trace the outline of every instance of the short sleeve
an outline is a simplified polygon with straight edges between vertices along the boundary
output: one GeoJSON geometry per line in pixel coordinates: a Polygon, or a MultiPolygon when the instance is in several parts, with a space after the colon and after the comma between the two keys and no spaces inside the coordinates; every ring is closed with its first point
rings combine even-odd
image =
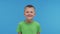
{"type": "Polygon", "coordinates": [[[17,28],[17,32],[21,32],[21,24],[18,24],[17,28]]]}
{"type": "Polygon", "coordinates": [[[39,23],[37,27],[37,32],[41,32],[41,27],[39,23]]]}

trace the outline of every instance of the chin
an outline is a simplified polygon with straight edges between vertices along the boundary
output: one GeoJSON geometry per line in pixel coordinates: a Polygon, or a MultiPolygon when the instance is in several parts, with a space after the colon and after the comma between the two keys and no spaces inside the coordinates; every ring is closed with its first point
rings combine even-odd
{"type": "Polygon", "coordinates": [[[31,20],[33,18],[28,18],[28,20],[31,20]]]}
{"type": "Polygon", "coordinates": [[[30,20],[33,18],[31,17],[26,18],[29,20],[30,20]]]}
{"type": "Polygon", "coordinates": [[[32,19],[27,19],[30,20],[32,19]]]}

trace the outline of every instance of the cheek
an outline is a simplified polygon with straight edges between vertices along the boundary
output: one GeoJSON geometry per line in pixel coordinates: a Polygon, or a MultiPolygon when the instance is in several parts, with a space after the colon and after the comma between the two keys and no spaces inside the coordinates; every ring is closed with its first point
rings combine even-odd
{"type": "Polygon", "coordinates": [[[27,13],[26,15],[28,15],[27,13]]]}
{"type": "Polygon", "coordinates": [[[25,13],[23,14],[26,16],[29,14],[25,13]]]}
{"type": "Polygon", "coordinates": [[[35,14],[31,14],[34,16],[35,16],[35,14]]]}

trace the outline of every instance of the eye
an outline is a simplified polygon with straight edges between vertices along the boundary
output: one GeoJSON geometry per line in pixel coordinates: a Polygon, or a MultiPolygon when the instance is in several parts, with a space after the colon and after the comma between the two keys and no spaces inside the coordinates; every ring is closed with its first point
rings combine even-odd
{"type": "Polygon", "coordinates": [[[33,13],[32,10],[31,13],[33,13]]]}
{"type": "Polygon", "coordinates": [[[30,13],[28,11],[25,13],[30,13]]]}

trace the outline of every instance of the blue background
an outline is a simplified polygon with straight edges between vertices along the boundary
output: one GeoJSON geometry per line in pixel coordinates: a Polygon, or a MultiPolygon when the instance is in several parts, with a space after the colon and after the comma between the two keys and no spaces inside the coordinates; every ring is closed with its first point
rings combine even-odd
{"type": "Polygon", "coordinates": [[[31,4],[35,6],[36,8],[36,17],[35,15],[34,20],[38,21],[39,23],[40,21],[42,31],[41,34],[60,34],[60,1],[59,3],[60,0],[0,0],[0,34],[17,34],[16,29],[19,22],[25,19],[24,14],[24,7],[29,4],[31,4]]]}

